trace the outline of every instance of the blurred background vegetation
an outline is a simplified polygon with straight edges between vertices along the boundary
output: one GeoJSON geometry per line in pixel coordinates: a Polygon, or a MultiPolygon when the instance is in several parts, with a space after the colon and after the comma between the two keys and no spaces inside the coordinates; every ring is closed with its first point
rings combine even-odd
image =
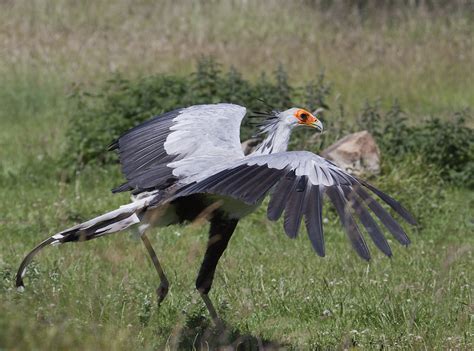
{"type": "MultiPolygon", "coordinates": [[[[320,137],[303,130],[295,134],[291,147],[318,151],[347,133],[367,129],[374,134],[382,150],[382,175],[373,181],[403,202],[420,220],[414,245],[406,251],[396,247],[393,261],[375,259],[375,265],[364,266],[352,254],[331,211],[325,229],[332,254],[323,260],[314,257],[306,240],[287,243],[279,224],[270,226],[261,212],[245,221],[225,256],[215,290],[220,311],[233,327],[231,338],[257,347],[262,340],[273,340],[289,349],[309,348],[470,349],[472,345],[472,278],[474,146],[473,129],[474,83],[474,3],[469,0],[316,0],[140,1],[1,0],[0,9],[0,241],[0,348],[13,349],[94,349],[98,346],[115,349],[176,347],[187,348],[212,342],[201,320],[204,311],[188,306],[194,277],[206,235],[206,228],[164,229],[158,239],[174,281],[169,299],[159,311],[153,302],[155,279],[138,244],[124,235],[50,252],[32,269],[30,282],[39,286],[21,297],[12,290],[15,269],[22,256],[45,236],[126,202],[127,195],[110,196],[109,189],[121,182],[115,155],[105,152],[107,145],[124,130],[158,113],[191,104],[230,101],[258,110],[266,108],[258,99],[263,99],[276,108],[330,106],[322,118],[327,132],[320,137]],[[247,232],[262,233],[257,241],[249,239],[247,232]],[[181,312],[184,304],[191,311],[184,320],[181,312]],[[308,273],[317,280],[309,285],[308,273]],[[278,262],[273,258],[283,252],[278,262]]],[[[244,123],[243,137],[252,136],[251,125],[244,123]]]]}
{"type": "Polygon", "coordinates": [[[262,71],[269,80],[281,64],[293,86],[304,86],[316,80],[322,71],[332,87],[331,101],[326,102],[335,109],[342,104],[348,120],[354,118],[367,100],[378,100],[382,108],[389,108],[395,98],[414,121],[433,115],[445,118],[473,105],[473,6],[471,1],[345,1],[329,0],[288,2],[275,0],[261,1],[128,1],[6,1],[0,2],[0,39],[2,51],[0,58],[0,122],[0,157],[6,160],[3,167],[15,167],[19,160],[42,153],[56,155],[61,152],[68,118],[74,112],[67,97],[79,87],[90,90],[91,86],[100,85],[118,72],[128,80],[163,73],[186,77],[196,69],[196,63],[202,56],[213,57],[227,72],[232,65],[247,80],[254,82],[262,79],[262,71]]]}

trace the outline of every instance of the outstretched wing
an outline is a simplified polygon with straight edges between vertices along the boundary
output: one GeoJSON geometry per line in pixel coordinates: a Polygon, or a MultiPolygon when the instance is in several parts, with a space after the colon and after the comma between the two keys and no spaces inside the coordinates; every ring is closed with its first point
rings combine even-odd
{"type": "Polygon", "coordinates": [[[250,204],[258,203],[273,189],[267,210],[268,219],[275,221],[284,213],[284,228],[287,235],[292,238],[298,235],[300,224],[303,218],[311,242],[316,252],[321,256],[325,255],[322,219],[323,196],[326,195],[334,205],[353,247],[362,258],[369,260],[370,254],[356,219],[362,224],[377,247],[388,256],[391,256],[391,250],[379,226],[372,216],[373,213],[401,244],[408,245],[410,241],[402,228],[392,216],[369,194],[368,190],[374,193],[410,224],[416,224],[414,218],[395,200],[369,184],[352,176],[325,159],[312,153],[304,151],[297,151],[247,157],[224,169],[220,169],[212,175],[207,176],[180,189],[170,200],[196,193],[209,193],[229,196],[250,204]]]}
{"type": "Polygon", "coordinates": [[[198,105],[175,110],[153,118],[128,131],[121,136],[110,146],[111,150],[118,149],[122,171],[128,181],[112,191],[116,192],[132,190],[138,192],[153,189],[163,189],[177,181],[185,179],[189,173],[198,174],[218,162],[236,159],[244,157],[240,144],[240,124],[246,113],[246,108],[233,104],[214,104],[210,105],[198,105]]]}

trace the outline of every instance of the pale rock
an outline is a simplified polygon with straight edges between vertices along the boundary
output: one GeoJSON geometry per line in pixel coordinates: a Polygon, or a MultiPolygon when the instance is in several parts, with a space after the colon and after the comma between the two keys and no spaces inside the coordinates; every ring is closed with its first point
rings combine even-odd
{"type": "Polygon", "coordinates": [[[350,134],[341,139],[321,152],[321,156],[324,157],[333,162],[338,166],[348,172],[356,176],[367,175],[376,175],[380,173],[380,151],[372,135],[367,131],[363,131],[351,134],[350,134]]]}

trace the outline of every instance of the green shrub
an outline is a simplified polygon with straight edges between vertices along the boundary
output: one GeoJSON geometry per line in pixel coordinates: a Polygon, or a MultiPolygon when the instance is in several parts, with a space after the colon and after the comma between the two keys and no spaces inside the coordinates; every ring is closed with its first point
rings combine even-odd
{"type": "Polygon", "coordinates": [[[442,121],[438,118],[431,119],[423,126],[417,126],[414,130],[413,136],[414,142],[413,152],[417,151],[423,156],[426,162],[436,165],[440,168],[442,177],[453,181],[459,184],[474,188],[474,130],[465,126],[465,118],[463,113],[459,113],[452,122],[448,123],[442,121]]]}
{"type": "MultiPolygon", "coordinates": [[[[230,68],[226,73],[222,71],[220,65],[211,58],[202,58],[197,65],[196,71],[188,76],[159,75],[131,80],[126,79],[120,75],[116,75],[92,92],[78,87],[72,96],[76,106],[71,117],[67,138],[66,150],[62,159],[63,165],[77,170],[88,164],[105,164],[117,159],[114,154],[105,152],[107,145],[125,131],[155,115],[171,110],[196,104],[226,102],[230,102],[243,105],[252,110],[268,110],[267,104],[277,109],[283,109],[293,104],[292,98],[299,95],[303,88],[294,88],[290,85],[285,69],[281,65],[274,74],[275,79],[268,79],[265,73],[254,83],[244,79],[235,68],[230,68]]],[[[306,101],[313,106],[323,103],[329,92],[325,87],[324,76],[320,75],[317,82],[307,86],[315,90],[311,95],[307,94],[306,101]]],[[[243,138],[252,137],[253,129],[247,118],[243,126],[243,138]]]]}
{"type": "Polygon", "coordinates": [[[86,91],[78,90],[72,96],[76,104],[75,112],[71,119],[67,135],[67,146],[63,158],[63,163],[78,170],[87,164],[93,163],[104,164],[116,159],[113,153],[105,152],[107,145],[124,131],[154,115],[176,108],[180,103],[180,96],[184,95],[187,89],[186,80],[182,78],[160,75],[144,78],[137,81],[131,81],[117,75],[103,85],[98,93],[90,93],[86,91]]]}
{"type": "Polygon", "coordinates": [[[411,155],[419,155],[422,162],[436,166],[440,172],[440,176],[444,179],[463,186],[474,188],[474,130],[465,125],[465,120],[471,117],[469,109],[456,113],[453,117],[442,121],[439,117],[433,117],[417,123],[411,122],[408,116],[402,109],[396,100],[391,108],[385,113],[382,112],[378,103],[371,104],[367,102],[363,108],[359,117],[359,121],[362,127],[370,131],[376,139],[384,156],[399,160],[411,155]]]}
{"type": "MultiPolygon", "coordinates": [[[[120,75],[115,76],[91,92],[79,87],[72,96],[76,106],[71,117],[66,149],[61,161],[67,169],[78,170],[89,164],[105,164],[117,161],[115,153],[106,152],[107,145],[125,131],[155,115],[177,108],[204,103],[231,102],[245,106],[252,111],[268,110],[270,106],[278,110],[297,105],[313,110],[321,106],[326,106],[332,91],[331,85],[326,83],[324,73],[319,74],[314,81],[310,81],[304,86],[292,86],[283,66],[279,66],[270,78],[264,71],[255,82],[247,80],[233,67],[226,71],[211,58],[203,58],[198,62],[195,72],[187,76],[159,75],[130,80],[120,75]]],[[[295,135],[289,147],[321,150],[348,133],[366,129],[372,133],[378,142],[384,156],[395,159],[417,156],[422,160],[439,168],[441,175],[444,179],[473,188],[473,130],[465,126],[464,122],[469,116],[470,111],[464,111],[449,119],[431,118],[414,124],[396,101],[385,113],[378,102],[365,104],[356,120],[349,115],[341,102],[336,99],[335,108],[324,113],[322,119],[328,132],[316,138],[313,133],[303,131],[295,135]]],[[[252,119],[243,119],[242,139],[250,137],[255,131],[252,119]]]]}

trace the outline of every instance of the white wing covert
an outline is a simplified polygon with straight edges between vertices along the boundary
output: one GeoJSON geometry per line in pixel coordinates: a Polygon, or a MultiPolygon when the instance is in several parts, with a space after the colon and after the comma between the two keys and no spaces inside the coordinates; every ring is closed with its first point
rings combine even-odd
{"type": "Polygon", "coordinates": [[[249,156],[235,162],[231,165],[214,173],[211,169],[207,176],[185,186],[175,193],[170,200],[196,193],[208,193],[229,196],[250,204],[259,203],[273,188],[267,210],[267,217],[273,221],[278,220],[284,212],[284,230],[291,239],[298,235],[300,224],[303,219],[311,242],[318,255],[325,256],[322,220],[323,195],[327,195],[337,212],[353,247],[362,258],[370,260],[370,253],[356,221],[357,217],[377,247],[388,256],[391,256],[391,250],[378,224],[372,217],[371,212],[377,216],[384,225],[401,244],[408,245],[410,241],[402,228],[397,222],[365,189],[372,191],[408,222],[412,225],[416,223],[412,216],[396,201],[369,184],[350,175],[322,157],[306,151],[294,151],[265,155],[249,156]]]}
{"type": "Polygon", "coordinates": [[[122,171],[128,181],[112,191],[116,192],[132,190],[138,192],[154,189],[164,189],[179,180],[186,183],[185,178],[193,174],[197,174],[220,162],[244,157],[240,144],[240,124],[246,113],[246,108],[233,104],[214,104],[210,105],[198,105],[175,110],[153,118],[139,125],[120,136],[110,147],[111,151],[117,148],[122,166],[122,171]]]}

